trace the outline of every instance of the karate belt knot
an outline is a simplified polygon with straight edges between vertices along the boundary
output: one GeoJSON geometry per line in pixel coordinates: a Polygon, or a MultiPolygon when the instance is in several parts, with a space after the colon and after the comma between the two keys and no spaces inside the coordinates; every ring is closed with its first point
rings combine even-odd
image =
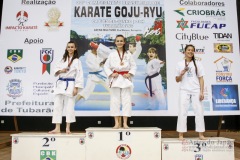
{"type": "Polygon", "coordinates": [[[102,70],[94,72],[89,72],[89,74],[93,74],[97,76],[99,78],[105,81],[107,77],[104,76],[100,74],[102,71],[102,70]]]}
{"type": "MultiPolygon", "coordinates": [[[[75,79],[73,78],[61,78],[61,77],[57,80],[56,84],[57,84],[57,83],[59,80],[64,81],[66,81],[66,86],[65,90],[67,90],[69,82],[70,81],[75,81],[75,79]]],[[[57,86],[58,85],[56,85],[56,86],[57,86]]]]}
{"type": "Polygon", "coordinates": [[[147,76],[145,79],[145,84],[147,88],[150,92],[150,94],[151,98],[153,94],[152,87],[152,83],[151,79],[159,75],[158,71],[157,73],[154,74],[150,76],[147,76]],[[149,86],[148,88],[147,81],[149,78],[149,86]]]}
{"type": "MultiPolygon", "coordinates": [[[[113,73],[117,73],[121,75],[128,74],[130,72],[128,71],[115,71],[114,69],[113,73]]],[[[112,78],[110,82],[109,88],[111,88],[112,84],[114,78],[112,78]]]]}

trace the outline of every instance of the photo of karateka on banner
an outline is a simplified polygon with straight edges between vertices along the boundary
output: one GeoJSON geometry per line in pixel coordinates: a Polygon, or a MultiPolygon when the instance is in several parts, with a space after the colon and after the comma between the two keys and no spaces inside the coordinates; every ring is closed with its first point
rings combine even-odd
{"type": "Polygon", "coordinates": [[[78,94],[75,107],[75,111],[109,111],[110,99],[109,88],[112,81],[106,75],[103,69],[104,64],[108,57],[116,48],[114,40],[117,35],[123,35],[126,39],[126,48],[127,52],[131,53],[136,63],[137,67],[136,73],[132,79],[133,84],[132,91],[132,110],[143,112],[150,111],[156,111],[167,110],[167,87],[166,66],[165,31],[164,6],[163,1],[112,1],[72,0],[71,40],[77,42],[80,59],[82,63],[84,75],[84,89],[78,94]]]}

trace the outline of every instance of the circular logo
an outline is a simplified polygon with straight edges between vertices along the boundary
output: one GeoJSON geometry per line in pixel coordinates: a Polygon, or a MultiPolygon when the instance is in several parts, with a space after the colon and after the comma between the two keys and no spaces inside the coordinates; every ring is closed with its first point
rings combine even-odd
{"type": "Polygon", "coordinates": [[[117,153],[118,158],[123,159],[128,159],[131,155],[131,148],[126,144],[122,144],[118,146],[116,150],[116,155],[117,153]]]}
{"type": "Polygon", "coordinates": [[[4,70],[6,74],[8,74],[12,73],[13,70],[11,66],[6,66],[4,70]]]}

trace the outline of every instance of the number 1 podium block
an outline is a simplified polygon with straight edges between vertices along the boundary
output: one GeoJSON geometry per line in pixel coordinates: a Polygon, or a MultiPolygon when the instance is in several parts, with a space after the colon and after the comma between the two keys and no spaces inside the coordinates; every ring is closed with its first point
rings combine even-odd
{"type": "Polygon", "coordinates": [[[207,140],[200,140],[197,138],[186,138],[185,140],[181,141],[176,138],[162,138],[162,160],[234,160],[234,141],[235,140],[226,138],[218,137],[211,137],[207,140]]]}
{"type": "Polygon", "coordinates": [[[138,160],[145,160],[149,159],[154,160],[161,160],[161,129],[154,127],[146,127],[142,128],[119,129],[105,128],[86,128],[86,160],[115,160],[119,159],[138,160]]]}
{"type": "Polygon", "coordinates": [[[36,133],[20,133],[18,134],[12,134],[12,159],[10,160],[65,160],[69,159],[74,160],[85,160],[85,134],[78,133],[68,134],[58,134],[36,133]]]}

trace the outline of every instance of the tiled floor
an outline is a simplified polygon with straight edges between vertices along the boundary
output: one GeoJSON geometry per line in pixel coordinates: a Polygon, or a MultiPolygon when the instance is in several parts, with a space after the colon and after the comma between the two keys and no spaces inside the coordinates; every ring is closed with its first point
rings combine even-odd
{"type": "MultiPolygon", "coordinates": [[[[0,133],[0,160],[11,160],[11,148],[10,144],[11,140],[10,134],[12,133],[0,133]]],[[[228,138],[235,139],[236,144],[235,145],[235,160],[240,160],[240,132],[221,132],[220,137],[224,137],[228,138]]],[[[176,138],[178,134],[176,132],[172,131],[163,131],[162,133],[162,137],[165,138],[176,138]]],[[[185,137],[197,137],[198,135],[197,133],[193,132],[189,132],[185,134],[185,137]]],[[[206,132],[205,135],[207,137],[216,137],[217,133],[215,132],[206,132]]]]}

